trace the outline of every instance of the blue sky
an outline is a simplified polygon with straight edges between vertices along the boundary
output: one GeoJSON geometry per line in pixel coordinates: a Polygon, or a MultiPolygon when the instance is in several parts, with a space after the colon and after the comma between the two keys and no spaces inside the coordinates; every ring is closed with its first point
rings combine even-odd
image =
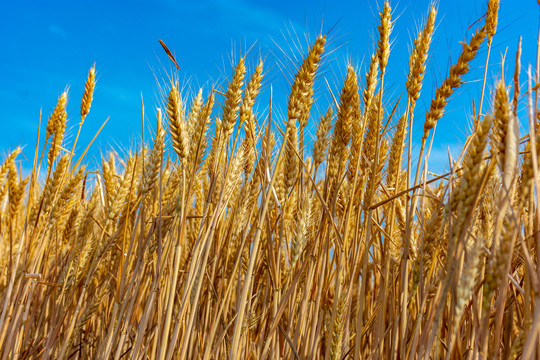
{"type": "MultiPolygon", "coordinates": [[[[253,65],[261,56],[265,61],[264,103],[259,103],[259,116],[263,118],[269,91],[272,83],[277,117],[284,113],[291,74],[296,63],[290,60],[308,49],[306,38],[313,41],[321,28],[324,33],[330,31],[328,49],[330,53],[321,69],[316,94],[319,104],[325,104],[330,100],[324,77],[335,92],[340,88],[348,62],[358,67],[363,78],[367,60],[373,51],[380,1],[245,1],[172,1],[168,0],[116,2],[82,1],[5,1],[0,5],[0,33],[2,37],[0,62],[0,156],[18,145],[26,145],[25,155],[32,158],[40,113],[43,109],[43,128],[60,94],[69,85],[68,126],[70,140],[74,137],[79,118],[79,106],[88,69],[95,63],[98,78],[92,109],[84,125],[79,150],[83,149],[107,117],[111,118],[91,150],[88,163],[98,160],[101,151],[127,149],[141,138],[141,93],[144,99],[147,121],[155,122],[155,108],[161,100],[159,84],[164,84],[168,74],[174,73],[184,87],[184,94],[189,98],[202,85],[206,93],[213,81],[222,86],[231,73],[231,59],[237,59],[249,49],[248,64],[253,65]],[[162,39],[176,56],[181,68],[176,73],[157,40],[162,39]]],[[[485,13],[485,0],[441,0],[435,33],[424,86],[416,111],[415,138],[420,139],[423,119],[435,89],[447,74],[451,59],[456,60],[461,48],[460,41],[468,40],[475,26],[468,28],[485,13]]],[[[539,13],[537,0],[501,0],[498,33],[494,38],[487,91],[493,88],[493,79],[499,78],[501,53],[506,53],[507,84],[511,78],[518,37],[523,34],[522,82],[528,63],[535,63],[539,13]]],[[[391,2],[395,23],[385,88],[393,102],[403,93],[412,40],[426,17],[429,1],[400,0],[391,2]]],[[[432,161],[446,161],[446,149],[459,147],[469,133],[472,97],[478,99],[486,52],[484,47],[465,80],[470,83],[455,94],[438,126],[432,161]]],[[[315,120],[325,108],[313,108],[315,120]]]]}

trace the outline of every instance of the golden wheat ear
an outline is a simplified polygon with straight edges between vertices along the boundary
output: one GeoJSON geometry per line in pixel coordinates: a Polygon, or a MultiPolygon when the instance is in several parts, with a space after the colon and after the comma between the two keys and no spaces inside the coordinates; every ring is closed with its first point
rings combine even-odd
{"type": "Polygon", "coordinates": [[[67,103],[67,92],[65,91],[61,95],[55,108],[48,122],[46,130],[46,138],[52,135],[52,138],[48,155],[49,174],[56,158],[60,152],[64,135],[66,129],[67,115],[66,107],[67,103]]]}
{"type": "Polygon", "coordinates": [[[243,56],[238,62],[234,72],[233,78],[228,87],[225,100],[223,107],[222,124],[222,131],[224,135],[225,143],[229,138],[233,131],[233,129],[236,124],[238,117],[238,111],[240,110],[240,106],[242,102],[242,88],[246,71],[245,63],[245,59],[243,56]]]}
{"type": "Polygon", "coordinates": [[[95,86],[95,64],[90,70],[86,81],[83,95],[81,103],[81,123],[82,123],[90,111],[91,104],[93,99],[93,95],[95,86]]]}
{"type": "Polygon", "coordinates": [[[313,103],[313,85],[316,71],[322,55],[326,41],[326,36],[320,35],[310,49],[301,66],[294,80],[289,98],[287,110],[289,121],[298,120],[302,129],[306,126],[310,115],[310,110],[313,103]]]}
{"type": "Polygon", "coordinates": [[[414,108],[415,104],[419,97],[426,68],[426,63],[433,35],[437,13],[436,7],[432,6],[429,12],[428,18],[422,32],[420,32],[414,42],[414,48],[409,61],[409,73],[407,78],[406,87],[411,104],[411,113],[414,108]]]}
{"type": "Polygon", "coordinates": [[[167,109],[166,109],[169,119],[169,125],[172,141],[173,148],[181,161],[184,162],[188,155],[190,147],[189,141],[188,126],[185,120],[183,104],[176,86],[174,84],[171,88],[167,102],[167,109]]]}
{"type": "Polygon", "coordinates": [[[392,30],[393,24],[391,18],[391,13],[392,9],[388,1],[385,1],[382,12],[379,13],[381,21],[378,27],[380,37],[378,43],[377,54],[379,67],[382,74],[384,74],[388,60],[390,52],[390,34],[392,30]]]}
{"type": "Polygon", "coordinates": [[[449,98],[457,88],[461,86],[463,82],[462,78],[469,70],[470,66],[469,64],[475,57],[486,36],[486,27],[484,26],[475,32],[468,44],[464,42],[462,50],[457,62],[451,66],[449,75],[440,87],[436,89],[435,98],[432,100],[429,112],[427,111],[424,126],[424,137],[427,137],[427,133],[434,128],[438,120],[443,116],[445,108],[449,98]]]}

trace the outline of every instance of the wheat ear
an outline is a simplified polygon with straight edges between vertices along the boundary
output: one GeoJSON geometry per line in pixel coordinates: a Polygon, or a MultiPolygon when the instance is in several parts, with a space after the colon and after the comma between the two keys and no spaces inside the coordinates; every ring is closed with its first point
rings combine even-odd
{"type": "Polygon", "coordinates": [[[310,110],[313,103],[313,86],[315,74],[323,52],[326,40],[326,36],[320,35],[315,42],[309,51],[308,55],[304,59],[303,63],[296,76],[293,83],[287,109],[289,119],[299,119],[300,128],[303,129],[307,124],[310,114],[310,110]]]}
{"type": "Polygon", "coordinates": [[[428,132],[435,127],[438,120],[443,116],[445,107],[449,98],[453,93],[463,82],[462,78],[469,70],[470,66],[469,64],[475,57],[486,36],[486,27],[484,26],[475,32],[469,43],[463,43],[462,51],[457,62],[451,66],[449,75],[440,87],[436,89],[435,98],[432,100],[429,112],[426,113],[426,117],[424,125],[424,133],[423,137],[427,138],[428,132]]]}

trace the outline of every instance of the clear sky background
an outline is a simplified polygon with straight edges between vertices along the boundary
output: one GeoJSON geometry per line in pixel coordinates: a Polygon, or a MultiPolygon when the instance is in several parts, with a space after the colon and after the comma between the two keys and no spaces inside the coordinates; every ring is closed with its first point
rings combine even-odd
{"type": "MultiPolygon", "coordinates": [[[[111,117],[89,155],[89,164],[99,159],[100,154],[108,150],[122,151],[141,139],[141,93],[144,99],[148,121],[155,122],[155,107],[160,105],[160,84],[165,84],[167,75],[173,73],[184,87],[184,95],[189,98],[202,86],[207,94],[211,85],[224,86],[231,73],[231,62],[251,49],[247,62],[252,68],[261,56],[265,61],[264,95],[258,106],[259,118],[264,118],[271,83],[274,91],[276,118],[285,113],[289,82],[300,57],[320,31],[329,32],[328,55],[321,69],[316,92],[319,104],[327,104],[330,98],[324,77],[334,92],[340,91],[347,63],[357,66],[364,82],[364,74],[377,37],[378,11],[383,1],[360,0],[352,1],[313,0],[309,1],[249,1],[245,0],[179,1],[166,0],[148,1],[21,1],[0,2],[0,31],[2,42],[0,51],[0,156],[19,145],[27,145],[24,152],[28,158],[32,158],[38,126],[39,112],[43,111],[43,130],[60,94],[69,85],[68,121],[69,139],[73,140],[78,122],[80,101],[87,73],[92,64],[96,63],[97,83],[91,111],[85,122],[78,148],[80,153],[106,118],[111,117]],[[173,68],[157,39],[162,39],[175,55],[181,67],[178,72],[173,68]]],[[[420,139],[424,116],[436,88],[446,77],[451,62],[456,60],[461,48],[460,41],[467,41],[476,27],[474,23],[485,14],[486,0],[441,0],[438,5],[439,13],[424,85],[416,110],[415,138],[420,139]]],[[[536,0],[501,0],[498,31],[494,40],[489,70],[488,93],[501,73],[501,54],[506,54],[506,78],[509,85],[514,69],[514,59],[519,36],[523,35],[522,82],[529,62],[535,65],[539,10],[536,0]]],[[[391,0],[395,20],[385,90],[394,101],[404,92],[412,41],[427,15],[429,0],[391,0]]],[[[439,121],[431,163],[446,160],[447,148],[456,149],[470,132],[472,97],[478,102],[486,50],[484,46],[465,80],[469,82],[454,95],[447,109],[447,115],[439,121]]],[[[321,106],[312,110],[314,120],[327,109],[321,106]]],[[[315,121],[311,122],[309,131],[313,134],[315,121]]]]}

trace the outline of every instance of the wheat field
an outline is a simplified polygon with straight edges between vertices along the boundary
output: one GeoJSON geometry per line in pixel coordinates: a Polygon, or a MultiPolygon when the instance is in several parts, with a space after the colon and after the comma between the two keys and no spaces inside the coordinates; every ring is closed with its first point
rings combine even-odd
{"type": "Polygon", "coordinates": [[[400,99],[386,91],[385,75],[391,50],[394,8],[387,2],[381,6],[377,42],[364,72],[350,64],[330,107],[315,117],[314,83],[328,45],[326,34],[318,34],[295,71],[283,119],[272,115],[272,103],[262,113],[257,105],[265,75],[264,61],[239,58],[224,92],[206,87],[193,96],[186,96],[176,80],[168,83],[162,109],[157,108],[151,141],[124,153],[106,152],[97,168],[86,167],[85,156],[92,144],[83,144],[84,152],[76,154],[78,138],[91,107],[96,79],[95,66],[88,72],[75,135],[66,140],[68,91],[62,93],[39,135],[34,151],[25,151],[33,170],[25,178],[20,169],[21,147],[3,157],[0,168],[0,355],[2,359],[507,359],[540,358],[540,258],[539,168],[540,144],[538,100],[540,70],[520,65],[521,43],[514,49],[516,69],[491,80],[484,74],[482,91],[471,106],[473,128],[458,158],[452,160],[449,173],[432,175],[427,166],[437,123],[446,120],[445,106],[466,85],[465,78],[480,51],[484,70],[499,56],[490,52],[497,25],[499,0],[488,0],[486,12],[430,100],[421,94],[437,18],[437,6],[426,8],[423,24],[414,40],[400,99]],[[412,138],[413,120],[424,125],[421,138],[412,138]],[[312,141],[306,130],[310,123],[317,127],[312,141]],[[428,104],[426,112],[416,106],[419,99],[428,104]]]}

